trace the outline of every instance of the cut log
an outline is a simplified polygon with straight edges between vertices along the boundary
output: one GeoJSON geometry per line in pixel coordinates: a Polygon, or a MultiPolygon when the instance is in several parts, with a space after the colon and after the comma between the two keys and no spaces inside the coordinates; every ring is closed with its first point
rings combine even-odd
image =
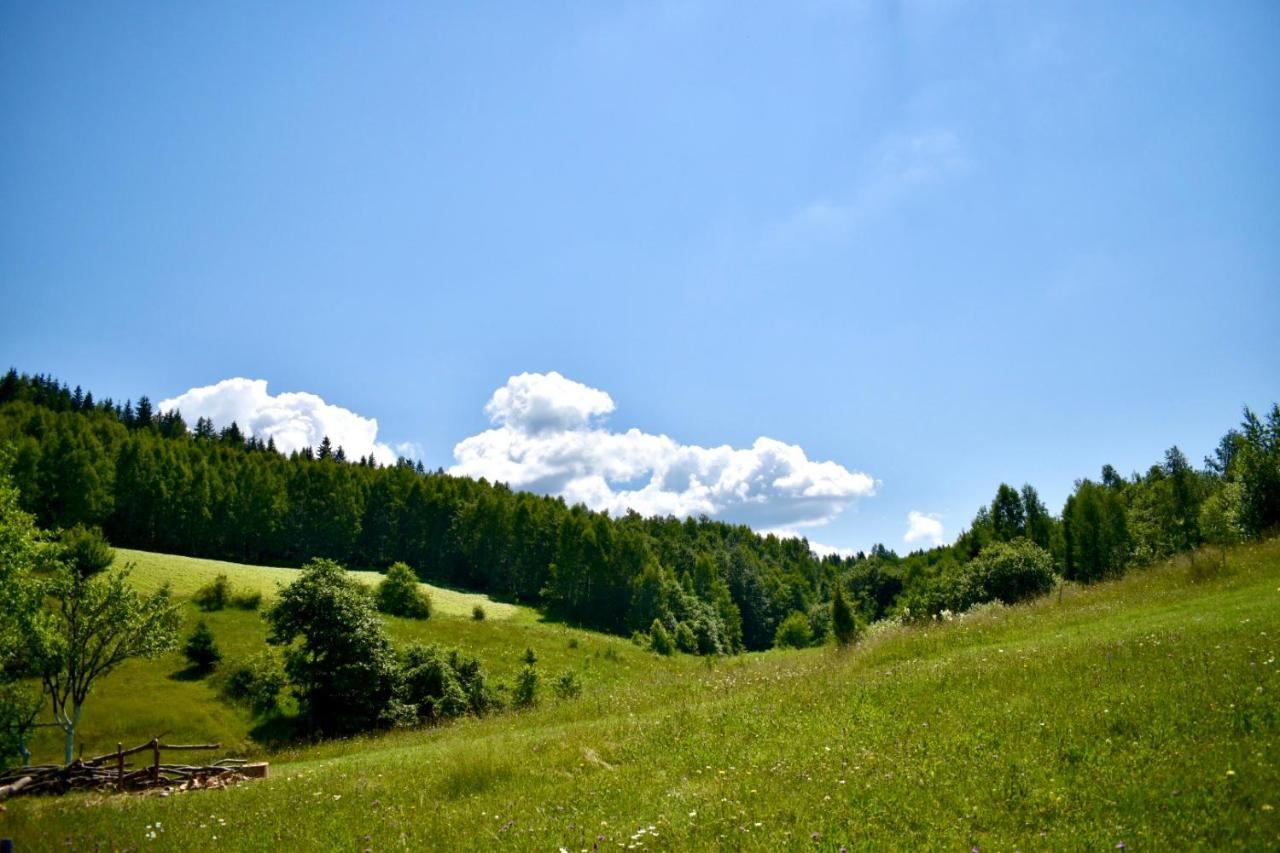
{"type": "Polygon", "coordinates": [[[0,801],[30,785],[33,781],[33,777],[29,776],[25,776],[7,785],[0,787],[0,801]]]}

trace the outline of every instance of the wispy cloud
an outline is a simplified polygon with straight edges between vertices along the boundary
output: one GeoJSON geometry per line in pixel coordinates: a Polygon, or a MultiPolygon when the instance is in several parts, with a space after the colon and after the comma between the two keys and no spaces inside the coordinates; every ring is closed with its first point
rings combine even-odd
{"type": "Polygon", "coordinates": [[[800,207],[767,230],[765,243],[776,248],[787,248],[814,242],[838,241],[849,236],[863,223],[875,218],[904,203],[925,186],[968,171],[971,164],[956,133],[944,128],[925,132],[892,136],[886,139],[872,158],[857,186],[843,196],[830,199],[815,199],[800,207]]]}

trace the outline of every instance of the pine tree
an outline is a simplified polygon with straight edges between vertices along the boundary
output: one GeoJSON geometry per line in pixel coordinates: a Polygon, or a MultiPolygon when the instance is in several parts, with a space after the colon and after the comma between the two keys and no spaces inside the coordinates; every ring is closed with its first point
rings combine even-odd
{"type": "Polygon", "coordinates": [[[144,395],[139,399],[136,409],[136,426],[139,428],[146,428],[152,425],[153,421],[153,411],[151,402],[148,396],[144,395]]]}
{"type": "Polygon", "coordinates": [[[232,421],[230,425],[223,430],[221,436],[224,442],[237,446],[243,446],[245,442],[244,436],[236,422],[232,421]]]}
{"type": "Polygon", "coordinates": [[[323,460],[330,459],[333,454],[332,445],[329,437],[325,435],[320,444],[316,455],[318,460],[323,460]]]}
{"type": "Polygon", "coordinates": [[[850,606],[842,591],[841,586],[838,582],[835,586],[831,607],[831,617],[832,631],[837,644],[842,647],[846,647],[857,641],[859,632],[859,626],[850,606]]]}
{"type": "Polygon", "coordinates": [[[195,670],[202,673],[208,673],[214,669],[221,659],[222,655],[215,642],[214,636],[204,620],[200,620],[197,624],[191,636],[184,647],[184,654],[195,670]]]}

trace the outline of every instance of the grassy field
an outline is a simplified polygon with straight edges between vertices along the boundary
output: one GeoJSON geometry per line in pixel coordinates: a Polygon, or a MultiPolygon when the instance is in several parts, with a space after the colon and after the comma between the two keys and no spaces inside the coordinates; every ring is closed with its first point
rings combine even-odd
{"type": "MultiPolygon", "coordinates": [[[[177,598],[187,598],[219,574],[225,574],[235,588],[259,591],[268,602],[275,597],[278,587],[290,583],[296,577],[297,569],[265,567],[117,548],[117,564],[133,565],[134,586],[149,591],[167,582],[177,598]]],[[[430,593],[435,613],[470,618],[474,604],[483,605],[488,619],[507,619],[519,612],[517,606],[492,600],[482,594],[462,592],[421,583],[422,588],[430,593]]],[[[351,571],[350,575],[370,586],[376,585],[383,577],[381,573],[370,571],[351,571]]]]}
{"type": "MultiPolygon", "coordinates": [[[[442,617],[417,627],[394,625],[397,639],[418,631],[476,647],[497,673],[510,672],[523,646],[538,643],[547,673],[572,665],[586,672],[583,698],[440,728],[323,744],[273,755],[272,779],[230,790],[160,797],[100,796],[14,800],[0,819],[0,834],[17,837],[20,849],[86,847],[187,849],[215,843],[237,849],[569,849],[920,849],[1274,849],[1280,845],[1280,674],[1280,541],[1233,550],[1227,570],[1210,570],[1211,559],[1169,564],[1016,608],[995,608],[921,628],[879,627],[854,651],[773,652],[717,661],[655,658],[625,643],[542,623],[526,610],[487,624],[442,617]]],[[[173,720],[188,684],[173,682],[154,663],[134,669],[173,720]]],[[[122,672],[85,711],[90,725],[107,711],[121,715],[130,680],[122,672]]],[[[250,614],[224,614],[214,632],[251,638],[250,614]]],[[[206,697],[184,702],[190,714],[225,715],[206,697]]],[[[108,741],[128,722],[97,722],[108,741]]],[[[195,724],[183,734],[207,737],[195,724]]]]}
{"type": "MultiPolygon", "coordinates": [[[[433,598],[434,614],[428,621],[386,619],[391,633],[397,644],[416,640],[463,647],[480,656],[491,676],[510,680],[522,665],[520,656],[527,647],[534,648],[548,674],[557,675],[569,667],[602,684],[631,677],[637,662],[648,664],[650,657],[623,640],[543,622],[535,610],[490,600],[483,595],[460,592],[423,584],[433,598]],[[478,603],[485,607],[486,619],[479,623],[472,618],[472,606],[478,603]]],[[[218,699],[218,679],[192,680],[185,677],[187,663],[179,651],[153,661],[130,661],[98,684],[88,701],[78,736],[86,756],[112,750],[118,742],[136,745],[164,732],[174,742],[221,742],[232,755],[259,755],[264,749],[250,738],[253,725],[249,712],[218,699]]],[[[246,659],[265,648],[266,625],[258,612],[229,609],[205,614],[189,602],[192,594],[219,574],[226,574],[235,590],[252,589],[264,593],[264,609],[275,596],[279,584],[287,584],[297,573],[292,569],[262,567],[119,549],[116,564],[131,564],[133,581],[138,588],[151,591],[167,581],[183,607],[185,638],[201,618],[209,625],[224,656],[224,667],[246,659]]],[[[33,745],[33,762],[62,760],[61,730],[44,728],[33,745]]],[[[353,572],[354,576],[372,585],[382,576],[374,572],[353,572]]]]}

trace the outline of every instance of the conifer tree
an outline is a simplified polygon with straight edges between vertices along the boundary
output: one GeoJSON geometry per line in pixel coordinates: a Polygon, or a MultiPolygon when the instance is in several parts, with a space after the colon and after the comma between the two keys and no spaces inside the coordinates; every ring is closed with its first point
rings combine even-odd
{"type": "Polygon", "coordinates": [[[139,428],[146,428],[152,425],[153,419],[153,411],[151,402],[148,396],[142,395],[139,400],[136,409],[136,426],[139,428]]]}
{"type": "Polygon", "coordinates": [[[831,606],[831,619],[832,631],[837,644],[842,647],[848,646],[858,640],[859,626],[850,606],[842,591],[841,585],[836,583],[831,606]]]}
{"type": "Polygon", "coordinates": [[[205,621],[201,620],[197,624],[192,634],[184,647],[184,654],[195,670],[201,673],[207,673],[213,670],[222,658],[221,652],[217,646],[212,632],[208,627],[205,621]]]}

